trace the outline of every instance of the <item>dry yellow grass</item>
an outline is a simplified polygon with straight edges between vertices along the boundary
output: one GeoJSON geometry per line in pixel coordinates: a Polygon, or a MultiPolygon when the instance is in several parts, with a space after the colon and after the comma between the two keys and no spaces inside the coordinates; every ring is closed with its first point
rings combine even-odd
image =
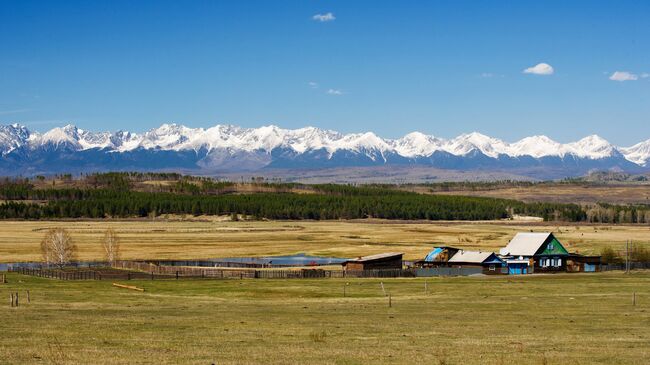
{"type": "Polygon", "coordinates": [[[0,294],[6,299],[9,292],[18,292],[23,300],[26,290],[31,291],[31,303],[22,302],[19,309],[0,304],[0,364],[15,364],[389,364],[569,364],[576,365],[609,364],[647,364],[650,354],[650,272],[610,273],[485,277],[429,278],[424,292],[425,279],[213,280],[135,280],[127,283],[147,289],[141,292],[112,287],[111,281],[62,281],[31,277],[10,273],[7,284],[0,285],[0,294]],[[391,294],[391,308],[383,293],[382,286],[391,294]],[[633,292],[638,300],[633,306],[633,292]]]}
{"type": "Polygon", "coordinates": [[[650,242],[650,226],[632,225],[565,225],[548,223],[482,222],[406,222],[373,220],[351,221],[316,221],[228,222],[216,218],[203,220],[111,221],[0,221],[0,262],[40,261],[39,245],[48,228],[63,227],[68,228],[79,249],[79,260],[102,260],[101,237],[106,229],[113,228],[120,237],[122,244],[122,258],[127,259],[171,259],[274,255],[304,252],[310,254],[343,257],[351,257],[389,251],[405,252],[405,259],[417,259],[423,257],[433,245],[448,245],[471,249],[497,250],[505,245],[517,231],[553,231],[570,250],[582,253],[598,253],[603,246],[611,246],[617,249],[623,248],[626,240],[641,242],[650,242]]]}
{"type": "MultiPolygon", "coordinates": [[[[569,185],[561,184],[559,185],[536,185],[528,187],[510,187],[481,190],[464,190],[444,192],[437,192],[434,194],[449,195],[474,196],[498,198],[521,200],[527,202],[557,202],[562,203],[571,202],[581,204],[591,204],[601,202],[606,202],[612,204],[650,204],[650,185],[611,185],[597,186],[569,185]]],[[[426,188],[420,187],[413,190],[423,193],[427,193],[426,188]]]]}

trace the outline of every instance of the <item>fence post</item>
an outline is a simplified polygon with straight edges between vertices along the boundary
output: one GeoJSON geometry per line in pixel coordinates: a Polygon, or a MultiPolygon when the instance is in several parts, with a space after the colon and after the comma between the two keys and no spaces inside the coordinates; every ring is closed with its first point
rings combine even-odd
{"type": "Polygon", "coordinates": [[[389,307],[392,307],[392,297],[390,293],[388,295],[389,303],[389,307]]]}
{"type": "Polygon", "coordinates": [[[13,309],[14,305],[14,294],[12,293],[10,293],[10,305],[13,309]]]}
{"type": "Polygon", "coordinates": [[[26,295],[27,303],[29,304],[31,303],[30,296],[30,291],[28,290],[26,291],[26,295]]]}
{"type": "Polygon", "coordinates": [[[636,292],[633,292],[633,306],[636,306],[636,292]]]}
{"type": "Polygon", "coordinates": [[[15,307],[18,307],[19,305],[19,301],[18,294],[16,291],[15,296],[15,307]]]}
{"type": "Polygon", "coordinates": [[[176,280],[180,279],[179,278],[179,273],[180,272],[176,271],[176,280]]]}

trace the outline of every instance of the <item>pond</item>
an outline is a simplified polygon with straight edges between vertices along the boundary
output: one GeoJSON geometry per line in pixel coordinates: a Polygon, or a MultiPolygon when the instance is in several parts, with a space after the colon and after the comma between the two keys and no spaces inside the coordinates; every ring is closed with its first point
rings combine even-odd
{"type": "MultiPolygon", "coordinates": [[[[344,258],[340,258],[320,256],[314,256],[301,253],[300,254],[279,256],[251,257],[234,257],[188,260],[133,260],[131,261],[147,262],[154,263],[158,265],[179,266],[216,267],[223,266],[228,263],[232,263],[245,265],[250,264],[269,265],[292,266],[308,266],[337,265],[348,260],[344,258]]],[[[43,266],[43,262],[22,262],[20,263],[0,263],[0,271],[6,271],[10,269],[21,268],[39,268],[43,266]]],[[[79,261],[68,265],[75,267],[98,267],[105,266],[106,262],[90,261],[79,261]]]]}

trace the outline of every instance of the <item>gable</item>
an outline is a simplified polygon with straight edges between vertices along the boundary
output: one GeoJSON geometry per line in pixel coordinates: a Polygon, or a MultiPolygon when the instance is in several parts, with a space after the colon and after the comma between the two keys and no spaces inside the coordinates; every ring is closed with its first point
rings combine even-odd
{"type": "Polygon", "coordinates": [[[538,250],[535,254],[535,256],[558,255],[568,255],[568,252],[554,235],[551,234],[545,241],[544,243],[538,250]]]}

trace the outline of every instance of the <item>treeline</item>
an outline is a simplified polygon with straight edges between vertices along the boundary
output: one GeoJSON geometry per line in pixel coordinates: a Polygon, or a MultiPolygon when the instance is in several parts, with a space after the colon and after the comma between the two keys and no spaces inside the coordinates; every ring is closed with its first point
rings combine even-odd
{"type": "Polygon", "coordinates": [[[216,215],[241,214],[261,219],[343,219],[366,218],[444,220],[488,220],[508,218],[513,214],[532,215],[555,220],[579,221],[585,219],[584,211],[578,205],[539,203],[528,204],[512,200],[474,197],[426,195],[378,188],[358,188],[349,186],[327,185],[318,186],[321,192],[311,194],[277,193],[236,194],[224,195],[200,195],[128,191],[113,189],[32,189],[24,184],[16,184],[9,186],[5,184],[0,187],[0,197],[10,201],[0,206],[0,218],[6,219],[15,218],[32,219],[55,218],[66,218],[141,217],[164,214],[216,215]],[[27,200],[48,201],[42,204],[16,200],[27,200]]]}
{"type": "Polygon", "coordinates": [[[0,205],[0,219],[139,217],[164,214],[217,215],[244,215],[260,219],[343,219],[366,218],[443,220],[489,220],[510,218],[516,215],[536,216],[548,221],[592,222],[597,223],[650,223],[650,206],[621,206],[602,203],[590,206],[555,203],[526,203],[514,200],[493,198],[419,194],[378,185],[364,185],[360,186],[333,184],[308,185],[304,184],[256,182],[248,185],[256,188],[247,192],[238,189],[235,183],[199,177],[190,177],[174,174],[150,176],[133,173],[88,174],[82,187],[34,187],[29,179],[6,179],[0,182],[0,197],[5,203],[0,205]],[[173,179],[165,181],[165,191],[140,191],[132,186],[136,181],[148,178],[173,179]]]}

